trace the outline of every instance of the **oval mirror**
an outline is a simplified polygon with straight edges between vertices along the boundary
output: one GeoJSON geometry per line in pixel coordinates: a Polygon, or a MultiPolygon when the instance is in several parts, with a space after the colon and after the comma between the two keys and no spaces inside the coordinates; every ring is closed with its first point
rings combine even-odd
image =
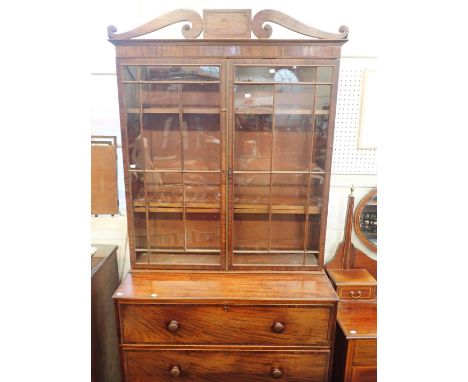
{"type": "Polygon", "coordinates": [[[373,189],[361,199],[355,211],[354,220],[354,228],[357,235],[364,245],[372,251],[376,253],[377,251],[377,189],[373,189]]]}

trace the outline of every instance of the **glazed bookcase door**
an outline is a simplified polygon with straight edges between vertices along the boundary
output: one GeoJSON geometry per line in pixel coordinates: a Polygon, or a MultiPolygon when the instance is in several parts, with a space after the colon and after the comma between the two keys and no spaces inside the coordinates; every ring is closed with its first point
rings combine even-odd
{"type": "Polygon", "coordinates": [[[132,261],[134,268],[187,269],[225,269],[225,173],[225,106],[224,65],[220,62],[202,60],[180,61],[151,60],[147,61],[128,59],[118,63],[119,83],[124,125],[122,135],[128,149],[124,154],[124,160],[127,189],[127,206],[129,218],[132,261]]]}
{"type": "Polygon", "coordinates": [[[323,246],[325,234],[331,154],[329,149],[332,143],[338,69],[336,61],[326,60],[279,60],[231,60],[228,70],[229,82],[229,213],[228,217],[230,233],[228,245],[229,265],[233,269],[263,269],[306,270],[321,269],[323,265],[323,246]]]}

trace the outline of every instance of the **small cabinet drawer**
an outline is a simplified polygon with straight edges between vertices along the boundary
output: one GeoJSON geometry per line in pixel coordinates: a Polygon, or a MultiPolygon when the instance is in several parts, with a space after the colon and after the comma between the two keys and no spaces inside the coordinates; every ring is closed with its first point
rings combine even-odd
{"type": "Polygon", "coordinates": [[[230,344],[234,345],[317,346],[329,346],[333,322],[334,305],[319,305],[301,306],[279,305],[258,306],[244,305],[183,305],[129,304],[119,304],[119,310],[122,344],[175,344],[208,345],[230,344]]]}
{"type": "Polygon", "coordinates": [[[337,291],[340,299],[345,300],[374,299],[375,297],[374,287],[368,286],[353,286],[345,287],[341,286],[343,287],[338,287],[337,291]]]}
{"type": "Polygon", "coordinates": [[[142,350],[128,349],[123,351],[127,374],[127,382],[181,381],[188,382],[228,382],[251,381],[260,382],[264,381],[313,382],[324,382],[328,380],[329,351],[325,350],[307,351],[292,351],[218,350],[142,350]]]}

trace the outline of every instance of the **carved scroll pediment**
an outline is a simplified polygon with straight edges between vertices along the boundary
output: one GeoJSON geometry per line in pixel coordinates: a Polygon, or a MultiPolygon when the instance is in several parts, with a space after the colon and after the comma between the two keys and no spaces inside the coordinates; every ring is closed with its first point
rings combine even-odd
{"type": "Polygon", "coordinates": [[[349,29],[345,26],[341,26],[338,33],[325,32],[307,25],[281,12],[274,10],[261,10],[250,20],[250,10],[204,10],[203,19],[195,10],[185,9],[179,9],[167,13],[127,32],[117,33],[117,28],[113,26],[108,26],[108,35],[110,40],[122,40],[136,38],[153,32],[173,24],[186,21],[192,23],[183,25],[182,30],[183,36],[188,39],[196,39],[205,28],[207,38],[250,38],[252,32],[260,39],[268,39],[272,34],[272,27],[267,22],[275,23],[300,34],[317,39],[347,39],[349,29]]]}
{"type": "Polygon", "coordinates": [[[255,14],[253,18],[251,27],[253,32],[258,38],[263,39],[271,37],[272,33],[272,28],[269,24],[263,25],[267,21],[273,22],[298,33],[319,39],[346,39],[348,35],[348,28],[345,26],[341,26],[339,30],[339,34],[325,32],[307,25],[281,12],[273,10],[262,10],[255,14]]]}

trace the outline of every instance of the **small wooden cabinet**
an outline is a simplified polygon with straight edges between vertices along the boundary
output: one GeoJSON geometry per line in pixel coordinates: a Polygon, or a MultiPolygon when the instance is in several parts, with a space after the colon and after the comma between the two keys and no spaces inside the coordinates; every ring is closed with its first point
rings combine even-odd
{"type": "Polygon", "coordinates": [[[324,249],[340,53],[348,32],[345,26],[337,33],[321,32],[277,11],[263,10],[252,16],[250,10],[205,10],[202,17],[194,11],[184,9],[170,12],[128,32],[118,34],[115,27],[108,27],[110,41],[116,46],[117,70],[132,273],[125,279],[114,297],[119,325],[122,366],[127,381],[165,381],[175,377],[185,381],[257,381],[270,380],[324,382],[329,381],[338,297],[323,270],[324,249]],[[191,21],[181,29],[186,40],[141,39],[135,38],[180,21],[191,21]],[[271,30],[268,20],[310,37],[296,40],[268,40],[271,30]],[[196,39],[204,31],[205,38],[196,39]]]}
{"type": "Polygon", "coordinates": [[[377,382],[377,302],[340,302],[338,310],[333,371],[333,382],[377,382]]]}
{"type": "Polygon", "coordinates": [[[377,282],[366,269],[328,269],[327,273],[341,300],[359,301],[362,300],[375,300],[376,296],[377,282]]]}

